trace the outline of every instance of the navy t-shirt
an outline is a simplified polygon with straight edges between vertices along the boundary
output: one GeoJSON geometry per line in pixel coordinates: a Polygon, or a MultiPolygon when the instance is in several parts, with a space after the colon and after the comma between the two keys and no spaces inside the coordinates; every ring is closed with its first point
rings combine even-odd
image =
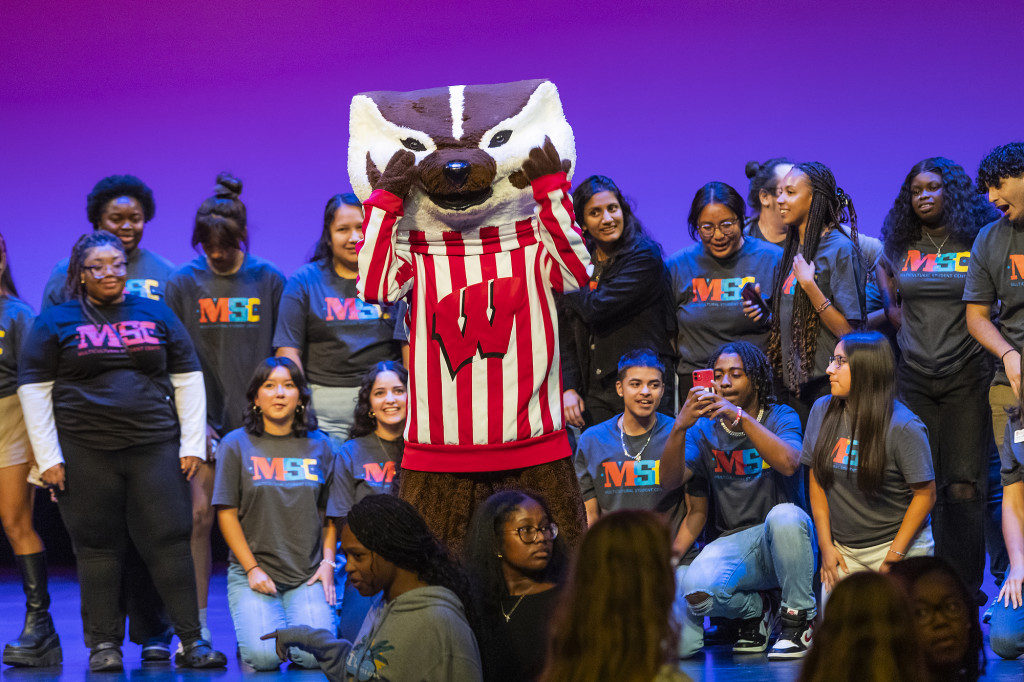
{"type": "Polygon", "coordinates": [[[359,385],[366,371],[380,361],[401,359],[401,344],[395,338],[395,321],[401,313],[393,306],[383,307],[365,302],[356,295],[356,279],[346,279],[339,276],[329,264],[309,263],[298,270],[287,282],[282,296],[273,344],[275,348],[290,347],[300,349],[304,369],[311,383],[327,386],[355,387],[359,385]]]}
{"type": "Polygon", "coordinates": [[[923,236],[899,256],[900,262],[892,264],[897,287],[902,299],[902,323],[897,336],[903,361],[919,373],[935,377],[949,376],[957,372],[970,360],[984,350],[969,333],[966,324],[966,310],[963,297],[971,255],[970,247],[951,240],[946,244],[947,252],[939,254],[934,242],[923,236]]]}
{"type": "MultiPolygon", "coordinates": [[[[721,535],[728,535],[763,523],[769,511],[778,504],[793,503],[806,510],[807,506],[803,483],[804,475],[801,469],[789,477],[771,467],[763,458],[745,433],[740,436],[729,435],[719,421],[702,418],[686,432],[685,445],[686,466],[694,472],[695,480],[707,481],[715,501],[715,525],[721,535]]],[[[802,445],[800,420],[796,412],[785,404],[767,405],[761,420],[763,426],[792,447],[799,449],[802,445]]],[[[691,495],[705,497],[708,492],[692,482],[688,488],[691,495]]]]}
{"type": "Polygon", "coordinates": [[[19,385],[54,381],[52,400],[59,437],[84,447],[100,449],[115,449],[179,438],[179,428],[170,374],[200,371],[200,366],[187,332],[164,303],[128,294],[122,303],[96,307],[100,327],[86,317],[79,301],[71,301],[46,309],[36,320],[22,352],[19,374],[19,385]]]}
{"type": "Polygon", "coordinates": [[[21,300],[5,295],[0,295],[0,398],[8,397],[16,392],[18,383],[18,361],[21,350],[29,334],[34,316],[30,307],[21,300]]]}
{"type": "Polygon", "coordinates": [[[760,284],[763,297],[768,299],[781,262],[782,249],[767,242],[747,237],[739,251],[724,259],[718,259],[709,254],[702,243],[695,244],[675,254],[668,262],[678,324],[676,341],[679,358],[676,371],[681,375],[706,367],[708,359],[719,346],[732,341],[748,341],[764,349],[768,331],[767,316],[756,322],[744,314],[741,290],[746,283],[760,284]]]}
{"type": "Polygon", "coordinates": [[[195,345],[202,367],[206,389],[208,423],[221,435],[241,426],[246,403],[245,393],[254,371],[258,364],[273,354],[273,337],[279,303],[285,280],[280,271],[268,261],[246,254],[242,267],[232,275],[220,275],[213,273],[202,255],[178,269],[167,282],[167,303],[184,324],[195,345]]]}
{"type": "MultiPolygon", "coordinates": [[[[127,267],[125,292],[146,298],[157,300],[163,299],[166,282],[175,267],[166,259],[141,247],[138,247],[127,256],[127,267]]],[[[42,305],[43,310],[66,301],[64,290],[68,272],[69,261],[66,257],[55,265],[45,286],[42,305]]]]}

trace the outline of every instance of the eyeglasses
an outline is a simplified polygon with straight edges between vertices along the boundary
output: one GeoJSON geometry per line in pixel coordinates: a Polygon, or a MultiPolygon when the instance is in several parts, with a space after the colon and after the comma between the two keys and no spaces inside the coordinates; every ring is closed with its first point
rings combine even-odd
{"type": "Polygon", "coordinates": [[[837,355],[829,356],[829,364],[834,364],[840,366],[849,362],[849,359],[845,356],[837,355]]]}
{"type": "Polygon", "coordinates": [[[712,223],[707,223],[699,224],[697,228],[701,236],[707,238],[712,237],[717,229],[725,236],[731,236],[738,229],[741,224],[739,220],[727,220],[716,224],[712,223]]]}
{"type": "Polygon", "coordinates": [[[964,616],[966,612],[963,604],[958,599],[950,598],[935,606],[930,606],[920,603],[916,604],[913,610],[914,617],[918,624],[923,625],[927,625],[932,622],[936,614],[940,614],[946,618],[951,619],[959,618],[964,616]]]}
{"type": "Polygon", "coordinates": [[[527,544],[531,544],[539,541],[540,535],[546,540],[552,540],[558,536],[558,525],[552,522],[546,526],[536,527],[530,526],[520,527],[514,530],[504,531],[507,533],[517,533],[522,541],[527,544]]]}
{"type": "Polygon", "coordinates": [[[91,265],[82,265],[83,269],[88,270],[95,279],[101,279],[108,272],[118,277],[126,274],[127,268],[126,262],[122,261],[109,264],[91,265]]]}

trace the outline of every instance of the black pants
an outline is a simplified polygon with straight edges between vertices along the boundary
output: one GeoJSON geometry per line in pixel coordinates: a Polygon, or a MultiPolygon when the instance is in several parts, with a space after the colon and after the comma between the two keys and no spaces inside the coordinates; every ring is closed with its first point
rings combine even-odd
{"type": "Polygon", "coordinates": [[[191,498],[188,484],[180,469],[177,439],[117,450],[95,450],[62,440],[61,445],[65,459],[66,489],[57,495],[61,514],[75,547],[83,610],[88,613],[88,636],[93,645],[104,642],[122,643],[124,635],[124,618],[120,603],[125,552],[130,538],[146,566],[182,643],[188,644],[199,638],[198,601],[190,547],[191,525],[191,498]]]}
{"type": "Polygon", "coordinates": [[[937,498],[932,514],[935,554],[949,562],[974,596],[979,592],[983,579],[985,556],[985,506],[988,484],[988,459],[994,448],[988,391],[993,371],[987,354],[980,354],[955,374],[939,378],[924,375],[903,363],[897,369],[897,385],[901,399],[924,423],[928,431],[936,480],[937,498]]]}

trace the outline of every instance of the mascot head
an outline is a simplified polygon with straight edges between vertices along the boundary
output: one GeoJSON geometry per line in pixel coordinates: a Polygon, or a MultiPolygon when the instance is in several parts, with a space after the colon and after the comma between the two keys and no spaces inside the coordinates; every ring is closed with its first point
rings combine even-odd
{"type": "Polygon", "coordinates": [[[556,86],[546,79],[487,85],[455,86],[408,92],[372,92],[355,95],[351,105],[348,167],[351,184],[360,200],[366,201],[390,158],[401,149],[414,153],[419,180],[405,199],[402,229],[435,232],[504,224],[530,217],[536,205],[522,166],[532,148],[543,146],[546,137],[550,138],[562,158],[575,164],[575,145],[572,131],[565,118],[556,86]]]}

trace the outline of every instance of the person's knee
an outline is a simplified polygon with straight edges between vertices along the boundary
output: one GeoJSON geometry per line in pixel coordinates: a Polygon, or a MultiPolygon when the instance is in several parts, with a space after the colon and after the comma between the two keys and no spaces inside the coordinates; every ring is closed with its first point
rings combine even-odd
{"type": "Polygon", "coordinates": [[[767,515],[765,520],[766,530],[772,531],[776,531],[780,529],[804,527],[809,523],[809,518],[806,512],[796,505],[791,503],[783,503],[772,508],[767,515]]]}
{"type": "Polygon", "coordinates": [[[192,512],[192,536],[198,536],[208,535],[212,529],[215,516],[214,509],[210,506],[203,503],[198,505],[193,505],[192,512]]]}
{"type": "Polygon", "coordinates": [[[278,670],[282,662],[276,653],[274,646],[265,647],[261,641],[259,646],[251,647],[245,647],[242,651],[242,660],[256,671],[271,671],[278,670]]]}
{"type": "Polygon", "coordinates": [[[990,633],[990,646],[993,652],[1004,659],[1013,660],[1019,657],[1024,651],[1024,643],[1022,640],[1023,635],[1019,632],[998,632],[993,629],[990,633]]]}
{"type": "Polygon", "coordinates": [[[948,500],[955,502],[965,502],[979,500],[978,488],[976,484],[969,482],[955,482],[948,485],[948,500]]]}

